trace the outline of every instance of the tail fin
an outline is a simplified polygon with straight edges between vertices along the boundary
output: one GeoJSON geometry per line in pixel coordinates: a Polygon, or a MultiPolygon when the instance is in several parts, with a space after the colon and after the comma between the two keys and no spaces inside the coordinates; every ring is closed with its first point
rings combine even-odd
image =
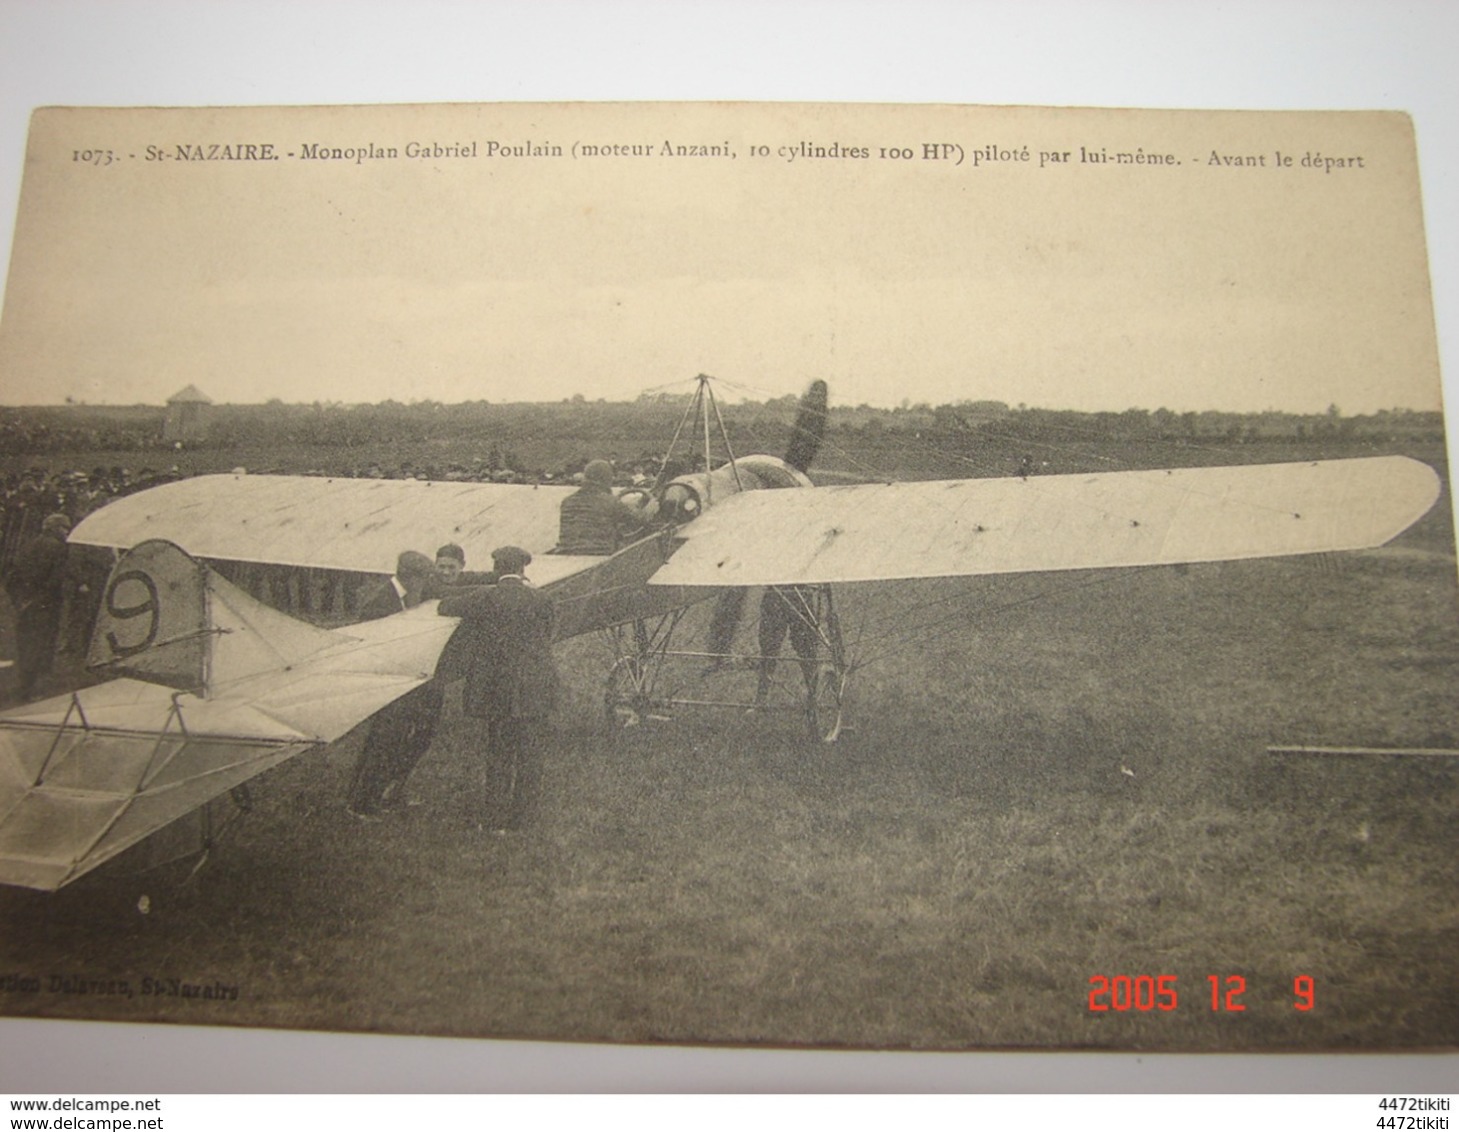
{"type": "Polygon", "coordinates": [[[115,676],[128,676],[184,690],[206,698],[216,685],[284,667],[340,642],[337,634],[307,625],[263,605],[169,541],[149,539],[124,554],[108,579],[86,660],[89,668],[115,676]]]}

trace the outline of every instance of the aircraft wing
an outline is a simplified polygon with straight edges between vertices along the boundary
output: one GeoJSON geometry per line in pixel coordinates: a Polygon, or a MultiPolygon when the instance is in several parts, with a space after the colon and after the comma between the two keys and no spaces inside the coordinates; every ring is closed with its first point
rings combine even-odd
{"type": "Polygon", "coordinates": [[[401,551],[412,548],[429,554],[446,541],[461,544],[473,569],[487,569],[492,549],[505,545],[519,545],[534,554],[533,577],[540,585],[583,567],[583,559],[546,555],[557,542],[560,503],[574,488],[524,485],[228,474],[191,477],[116,500],[84,519],[69,535],[70,542],[126,549],[148,539],[166,539],[200,558],[390,574],[401,551]]]}
{"type": "Polygon", "coordinates": [[[741,493],[725,500],[679,532],[685,543],[649,581],[654,585],[743,586],[846,582],[1186,563],[1356,549],[1382,545],[1426,513],[1440,495],[1439,477],[1428,465],[1402,456],[1316,462],[996,479],[852,485],[741,493]]]}
{"type": "Polygon", "coordinates": [[[298,753],[337,739],[382,707],[429,679],[457,620],[438,616],[434,601],[390,617],[338,630],[320,630],[267,608],[167,543],[149,541],[121,560],[110,580],[88,663],[122,674],[120,679],[0,713],[0,882],[53,891],[174,820],[298,753]]]}
{"type": "Polygon", "coordinates": [[[10,713],[0,726],[0,883],[53,891],[178,818],[314,744],[304,739],[264,738],[258,735],[257,720],[248,721],[247,737],[184,733],[167,725],[171,706],[171,690],[134,680],[120,680],[76,694],[32,705],[24,721],[10,713]],[[140,725],[136,732],[119,725],[125,720],[140,725]]]}

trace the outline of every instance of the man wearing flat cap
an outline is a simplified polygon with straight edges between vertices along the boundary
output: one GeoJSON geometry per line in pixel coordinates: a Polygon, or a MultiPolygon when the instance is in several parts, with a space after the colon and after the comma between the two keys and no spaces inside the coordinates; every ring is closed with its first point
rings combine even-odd
{"type": "Polygon", "coordinates": [[[503,546],[492,553],[497,583],[444,598],[438,612],[462,619],[457,633],[466,662],[463,709],[467,716],[484,722],[485,749],[483,753],[485,824],[494,831],[522,828],[533,810],[538,792],[547,722],[557,699],[558,679],[552,652],[554,617],[552,600],[527,584],[524,572],[532,556],[520,547],[503,546]]]}
{"type": "MultiPolygon", "coordinates": [[[[441,684],[433,679],[405,694],[377,712],[372,719],[350,786],[347,808],[355,816],[366,820],[379,817],[388,804],[403,803],[406,779],[431,745],[444,698],[441,684]]],[[[416,551],[406,551],[398,556],[396,571],[365,598],[359,609],[360,620],[374,620],[398,613],[421,603],[435,577],[435,564],[429,557],[416,551]]]]}

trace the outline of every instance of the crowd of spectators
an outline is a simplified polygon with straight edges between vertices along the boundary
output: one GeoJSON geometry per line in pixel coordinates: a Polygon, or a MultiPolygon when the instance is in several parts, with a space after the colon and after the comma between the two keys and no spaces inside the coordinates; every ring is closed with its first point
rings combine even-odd
{"type": "Polygon", "coordinates": [[[139,452],[167,447],[154,423],[150,422],[144,427],[122,425],[112,426],[53,424],[16,411],[0,408],[0,456],[22,456],[83,451],[98,451],[139,452]]]}
{"type": "MultiPolygon", "coordinates": [[[[494,450],[489,457],[468,462],[423,462],[403,461],[397,464],[374,462],[342,470],[310,469],[292,474],[380,479],[412,479],[443,482],[493,482],[498,483],[580,485],[588,461],[586,457],[564,462],[552,468],[528,467],[509,453],[504,458],[494,450]]],[[[645,453],[630,460],[620,460],[615,453],[609,456],[616,487],[653,485],[665,469],[665,461],[657,455],[645,453]]],[[[688,464],[675,460],[670,462],[666,478],[692,470],[688,464]]],[[[253,469],[259,474],[289,474],[284,467],[253,469]]]]}
{"type": "Polygon", "coordinates": [[[178,467],[162,471],[146,466],[135,472],[119,466],[53,471],[42,466],[34,465],[21,472],[12,472],[0,478],[0,571],[10,565],[23,544],[38,533],[46,516],[55,513],[63,513],[74,523],[115,498],[182,477],[178,467]]]}

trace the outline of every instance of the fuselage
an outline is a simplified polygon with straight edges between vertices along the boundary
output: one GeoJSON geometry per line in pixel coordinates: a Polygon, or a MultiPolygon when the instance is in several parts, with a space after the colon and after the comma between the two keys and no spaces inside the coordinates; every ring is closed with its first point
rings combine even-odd
{"type": "Polygon", "coordinates": [[[680,476],[668,482],[654,495],[660,529],[611,555],[592,562],[577,572],[542,584],[542,589],[556,600],[558,639],[564,639],[634,621],[659,617],[718,595],[719,587],[650,586],[650,577],[671,558],[682,543],[680,531],[718,503],[743,491],[812,486],[808,477],[774,456],[752,454],[708,472],[680,476]]]}

